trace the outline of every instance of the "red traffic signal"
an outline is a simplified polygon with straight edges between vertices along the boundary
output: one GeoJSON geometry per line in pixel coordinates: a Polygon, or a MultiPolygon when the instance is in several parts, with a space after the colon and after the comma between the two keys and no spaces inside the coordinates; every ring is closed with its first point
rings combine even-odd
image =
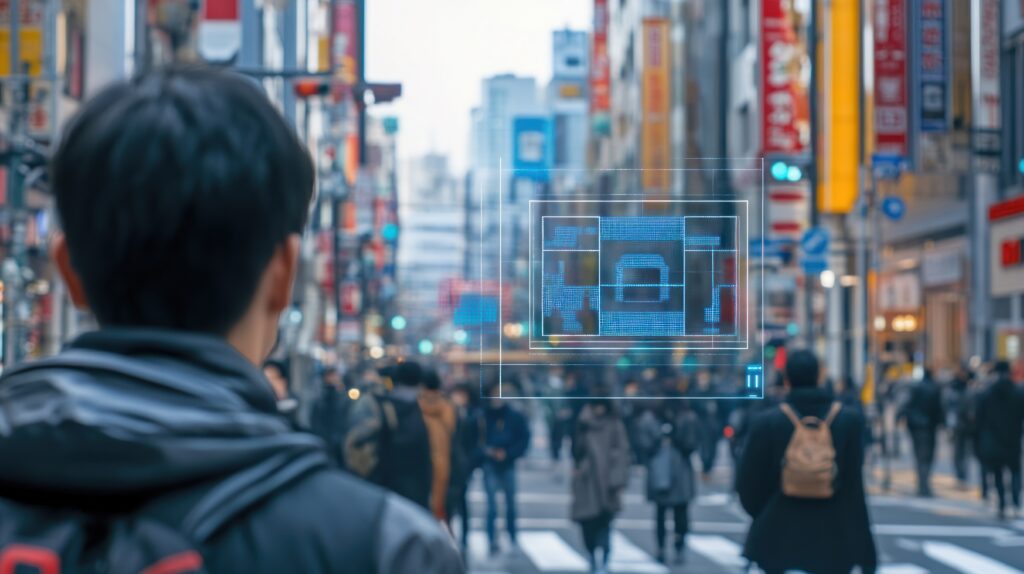
{"type": "Polygon", "coordinates": [[[296,96],[300,98],[305,98],[328,95],[331,89],[331,84],[329,80],[315,78],[310,79],[300,79],[295,81],[293,85],[293,89],[296,96]]]}

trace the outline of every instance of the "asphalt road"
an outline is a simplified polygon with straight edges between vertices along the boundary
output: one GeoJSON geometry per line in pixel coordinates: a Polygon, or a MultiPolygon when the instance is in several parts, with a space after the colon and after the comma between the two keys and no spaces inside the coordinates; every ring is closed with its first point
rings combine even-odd
{"type": "MultiPolygon", "coordinates": [[[[947,475],[935,477],[936,498],[922,499],[912,495],[913,475],[904,464],[893,464],[891,488],[883,493],[876,479],[881,477],[881,469],[869,474],[869,503],[883,574],[962,573],[979,574],[1024,574],[1024,520],[996,521],[992,510],[978,499],[977,489],[958,490],[947,475]]],[[[663,574],[670,572],[716,573],[747,572],[747,565],[740,552],[749,520],[727,488],[732,472],[727,456],[721,456],[709,483],[701,484],[700,494],[691,509],[691,534],[687,540],[686,562],[682,566],[658,564],[653,557],[655,551],[653,509],[643,498],[643,472],[637,468],[626,495],[624,509],[615,522],[610,572],[620,573],[663,574]]],[[[566,466],[556,469],[545,459],[531,458],[521,462],[519,481],[519,545],[513,549],[504,537],[500,554],[490,557],[483,522],[485,501],[478,476],[469,498],[473,516],[468,556],[472,573],[551,573],[588,572],[589,568],[578,526],[567,518],[570,500],[566,466]]]]}

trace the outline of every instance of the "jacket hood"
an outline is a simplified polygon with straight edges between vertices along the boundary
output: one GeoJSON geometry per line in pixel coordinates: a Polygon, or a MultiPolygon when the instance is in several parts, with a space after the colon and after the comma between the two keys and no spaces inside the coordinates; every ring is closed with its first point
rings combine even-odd
{"type": "Polygon", "coordinates": [[[230,475],[272,460],[288,460],[322,450],[318,439],[295,431],[277,414],[274,393],[260,371],[220,338],[206,335],[154,329],[106,329],[82,335],[56,357],[16,367],[0,377],[0,461],[0,490],[97,498],[116,498],[144,495],[230,475]]]}

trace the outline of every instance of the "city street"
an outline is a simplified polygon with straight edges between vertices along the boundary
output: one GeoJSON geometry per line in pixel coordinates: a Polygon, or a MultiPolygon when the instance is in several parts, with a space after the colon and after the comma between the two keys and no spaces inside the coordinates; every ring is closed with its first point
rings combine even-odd
{"type": "MultiPolygon", "coordinates": [[[[936,498],[923,500],[909,494],[913,473],[904,470],[894,470],[892,491],[884,495],[874,479],[868,483],[872,493],[869,502],[882,574],[964,573],[1009,574],[1024,572],[1024,519],[996,522],[991,511],[978,500],[976,490],[956,491],[948,474],[935,477],[936,498]]],[[[653,508],[643,498],[643,472],[636,468],[624,501],[625,509],[616,520],[610,571],[620,573],[655,574],[673,572],[725,573],[746,572],[746,562],[740,554],[749,520],[727,487],[731,479],[731,463],[723,449],[710,484],[704,484],[691,511],[691,534],[687,539],[686,564],[665,566],[655,561],[653,508]]],[[[577,525],[567,519],[570,502],[567,479],[552,472],[549,462],[534,455],[524,463],[519,478],[519,549],[509,551],[506,543],[500,556],[489,557],[483,525],[485,498],[479,479],[470,497],[474,520],[470,538],[469,563],[472,573],[493,573],[586,572],[590,570],[577,525]]],[[[534,453],[543,452],[534,445],[534,453]]]]}

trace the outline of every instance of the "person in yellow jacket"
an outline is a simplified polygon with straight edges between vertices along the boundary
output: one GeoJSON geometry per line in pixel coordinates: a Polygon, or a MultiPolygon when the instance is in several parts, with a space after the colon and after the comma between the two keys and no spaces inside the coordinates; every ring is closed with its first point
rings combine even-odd
{"type": "Polygon", "coordinates": [[[428,433],[432,466],[432,479],[430,499],[430,510],[439,520],[446,521],[446,498],[451,472],[452,441],[456,430],[457,420],[454,406],[441,392],[441,378],[434,369],[424,371],[422,390],[419,397],[419,404],[428,433]]]}

